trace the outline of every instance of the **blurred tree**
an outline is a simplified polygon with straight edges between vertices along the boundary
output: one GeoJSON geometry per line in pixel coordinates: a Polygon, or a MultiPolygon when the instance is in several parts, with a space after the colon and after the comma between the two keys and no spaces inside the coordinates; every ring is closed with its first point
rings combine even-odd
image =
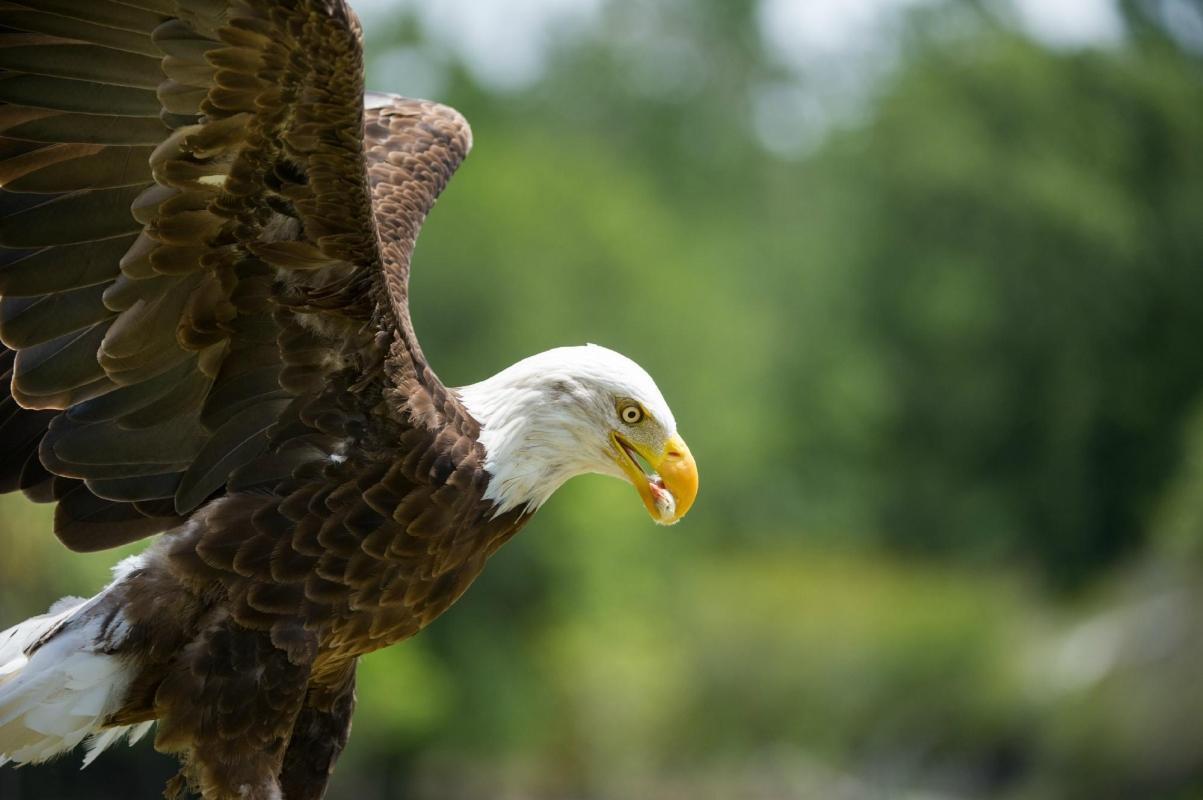
{"type": "Polygon", "coordinates": [[[1203,3],[1199,0],[1120,0],[1119,8],[1134,39],[1144,46],[1163,47],[1167,46],[1179,50],[1185,55],[1203,59],[1203,3]]]}
{"type": "Polygon", "coordinates": [[[1203,202],[1203,84],[1174,52],[1054,55],[1015,39],[1001,38],[925,54],[898,80],[872,126],[834,145],[870,200],[859,229],[866,246],[853,268],[863,274],[863,316],[890,377],[893,414],[876,451],[882,478],[881,527],[893,541],[912,547],[1029,556],[1061,583],[1073,583],[1142,542],[1147,512],[1178,463],[1183,419],[1203,384],[1203,361],[1191,356],[1203,334],[1203,232],[1197,221],[1203,202]]]}

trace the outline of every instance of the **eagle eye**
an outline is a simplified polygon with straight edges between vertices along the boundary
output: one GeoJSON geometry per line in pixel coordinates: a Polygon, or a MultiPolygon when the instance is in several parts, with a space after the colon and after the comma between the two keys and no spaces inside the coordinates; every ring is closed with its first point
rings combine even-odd
{"type": "Polygon", "coordinates": [[[643,410],[640,406],[633,404],[620,407],[619,414],[622,421],[627,424],[636,424],[642,421],[645,415],[643,410]]]}

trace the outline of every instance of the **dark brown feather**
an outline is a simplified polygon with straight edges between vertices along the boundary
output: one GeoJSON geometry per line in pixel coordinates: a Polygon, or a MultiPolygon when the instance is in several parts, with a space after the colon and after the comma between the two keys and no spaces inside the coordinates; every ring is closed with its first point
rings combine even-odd
{"type": "Polygon", "coordinates": [[[407,302],[410,258],[422,221],[472,144],[468,125],[455,111],[433,103],[372,94],[364,106],[359,25],[342,0],[32,0],[0,6],[0,26],[20,31],[0,41],[0,143],[0,246],[14,251],[0,260],[0,335],[19,352],[0,351],[8,396],[0,397],[0,446],[20,455],[18,465],[0,470],[0,490],[23,488],[36,500],[57,500],[56,533],[73,550],[103,549],[174,527],[139,571],[109,596],[133,628],[127,655],[139,671],[113,724],[158,719],[157,747],[184,755],[185,768],[169,791],[199,790],[207,800],[271,797],[281,785],[288,800],[318,799],[348,732],[357,657],[415,634],[463,594],[493,552],[523,525],[524,513],[493,514],[476,423],[430,368],[414,335],[407,302]]]}
{"type": "Polygon", "coordinates": [[[158,117],[161,107],[155,93],[144,89],[110,85],[101,82],[83,81],[15,73],[0,77],[0,101],[36,108],[94,115],[107,115],[115,117],[158,117]]]}

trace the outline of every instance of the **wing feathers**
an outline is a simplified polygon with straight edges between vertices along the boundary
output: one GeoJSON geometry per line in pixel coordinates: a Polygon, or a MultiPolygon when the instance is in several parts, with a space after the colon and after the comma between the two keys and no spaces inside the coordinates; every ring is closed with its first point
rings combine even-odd
{"type": "MultiPolygon", "coordinates": [[[[133,0],[129,2],[115,2],[111,0],[87,0],[83,3],[78,0],[37,0],[39,10],[73,19],[81,20],[103,26],[134,32],[144,32],[152,30],[166,18],[168,12],[157,13],[145,9],[146,0],[133,0]]],[[[158,7],[169,4],[164,2],[156,2],[153,6],[158,7]]]]}
{"type": "Polygon", "coordinates": [[[264,452],[268,445],[267,432],[290,401],[281,399],[252,406],[237,414],[215,431],[212,437],[190,465],[178,489],[175,500],[176,507],[181,513],[196,507],[211,494],[222,487],[233,470],[264,452]]]}
{"type": "Polygon", "coordinates": [[[0,247],[15,248],[30,248],[97,241],[135,232],[140,228],[127,209],[141,191],[141,187],[121,187],[112,189],[84,190],[55,197],[34,207],[0,219],[0,247]]]}
{"type": "Polygon", "coordinates": [[[6,296],[0,299],[0,338],[6,346],[16,349],[31,347],[112,317],[114,313],[103,302],[104,285],[94,285],[81,288],[33,297],[18,297],[6,296]]]}
{"type": "Polygon", "coordinates": [[[55,498],[58,504],[55,510],[55,534],[68,548],[77,552],[93,552],[120,546],[162,531],[179,522],[179,518],[162,513],[149,513],[152,509],[142,504],[115,503],[99,498],[89,490],[83,482],[68,482],[65,493],[55,498]]]}
{"type": "Polygon", "coordinates": [[[0,101],[36,108],[97,115],[140,117],[158,117],[161,107],[155,92],[97,82],[65,79],[35,75],[14,74],[0,78],[0,101]]]}
{"type": "MultiPolygon", "coordinates": [[[[73,406],[66,412],[65,418],[80,424],[117,420],[124,424],[128,416],[138,412],[173,392],[175,388],[183,385],[192,388],[190,381],[196,372],[194,363],[186,361],[154,378],[127,386],[120,387],[106,394],[73,406]]],[[[196,393],[203,397],[203,387],[196,393]]]]}
{"type": "Polygon", "coordinates": [[[104,149],[94,145],[58,144],[12,154],[0,162],[0,185],[11,191],[23,192],[34,191],[11,184],[30,173],[34,173],[63,161],[94,155],[104,149]]]}
{"type": "MultiPolygon", "coordinates": [[[[0,488],[20,486],[39,500],[58,499],[57,533],[74,550],[102,549],[162,529],[228,487],[269,491],[325,479],[331,451],[370,435],[372,452],[441,446],[431,430],[406,440],[407,414],[381,401],[387,348],[394,346],[388,377],[421,424],[469,425],[469,419],[426,366],[410,327],[405,298],[410,253],[422,219],[471,145],[467,124],[453,111],[429,102],[373,98],[365,119],[358,26],[339,0],[29,0],[36,7],[0,2],[0,144],[0,256],[0,339],[19,350],[10,363],[11,397],[0,397],[0,447],[12,446],[18,466],[0,471],[0,488]]],[[[308,546],[340,548],[386,518],[402,497],[379,489],[372,504],[338,494],[343,510],[306,533],[308,546]]],[[[332,580],[371,572],[363,560],[326,565],[332,580]]],[[[285,600],[256,594],[251,603],[265,615],[285,600]]],[[[331,581],[317,581],[307,603],[336,590],[331,581]]],[[[256,558],[270,560],[280,537],[267,537],[256,558]]],[[[347,483],[352,495],[377,485],[347,483]]],[[[412,463],[444,463],[428,453],[412,463]]]]}
{"type": "Polygon", "coordinates": [[[132,235],[97,242],[58,247],[49,247],[31,251],[0,251],[0,255],[11,253],[20,256],[11,262],[0,265],[0,297],[21,297],[69,290],[110,282],[118,273],[118,261],[133,241],[132,235]]]}
{"type": "Polygon", "coordinates": [[[25,156],[0,162],[0,184],[11,191],[38,193],[57,193],[90,188],[94,189],[145,185],[151,178],[151,170],[147,160],[151,147],[105,147],[94,144],[60,144],[47,147],[25,156]]]}
{"type": "Polygon", "coordinates": [[[3,8],[5,25],[15,29],[53,35],[67,40],[105,46],[113,49],[155,57],[161,54],[148,35],[140,31],[122,30],[56,14],[49,14],[6,3],[3,8]]]}
{"type": "Polygon", "coordinates": [[[47,143],[79,143],[133,145],[155,145],[169,132],[158,117],[120,117],[95,114],[80,114],[9,105],[0,107],[0,135],[19,140],[47,143]]]}
{"type": "Polygon", "coordinates": [[[157,15],[168,16],[178,13],[177,4],[176,0],[119,0],[122,4],[128,6],[150,12],[152,12],[157,15]]]}
{"type": "Polygon", "coordinates": [[[68,43],[64,40],[27,34],[0,34],[0,67],[21,73],[50,77],[84,80],[116,86],[155,90],[160,81],[159,59],[139,54],[96,45],[68,43]]]}
{"type": "Polygon", "coordinates": [[[13,371],[12,396],[24,407],[34,409],[62,408],[92,396],[104,386],[111,386],[95,356],[108,325],[106,321],[94,324],[81,331],[74,331],[51,340],[20,350],[17,354],[13,371]]]}
{"type": "Polygon", "coordinates": [[[182,475],[177,472],[165,474],[119,478],[89,480],[85,481],[86,488],[99,498],[122,503],[131,502],[142,502],[152,500],[166,500],[174,497],[182,475]]]}
{"type": "Polygon", "coordinates": [[[52,425],[42,445],[44,453],[49,448],[48,458],[53,461],[56,473],[68,477],[86,478],[107,477],[130,477],[182,470],[208,438],[208,433],[196,425],[186,428],[178,424],[161,424],[152,428],[124,430],[114,426],[92,425],[84,426],[52,425]]]}

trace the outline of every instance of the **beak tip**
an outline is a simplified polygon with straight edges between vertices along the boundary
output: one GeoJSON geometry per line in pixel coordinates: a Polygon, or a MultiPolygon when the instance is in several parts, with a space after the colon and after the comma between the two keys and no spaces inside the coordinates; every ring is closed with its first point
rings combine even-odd
{"type": "Polygon", "coordinates": [[[671,493],[675,502],[670,521],[661,524],[675,524],[690,510],[696,498],[699,482],[698,470],[694,459],[685,441],[678,436],[671,439],[667,448],[669,455],[658,468],[665,485],[671,493]]]}

